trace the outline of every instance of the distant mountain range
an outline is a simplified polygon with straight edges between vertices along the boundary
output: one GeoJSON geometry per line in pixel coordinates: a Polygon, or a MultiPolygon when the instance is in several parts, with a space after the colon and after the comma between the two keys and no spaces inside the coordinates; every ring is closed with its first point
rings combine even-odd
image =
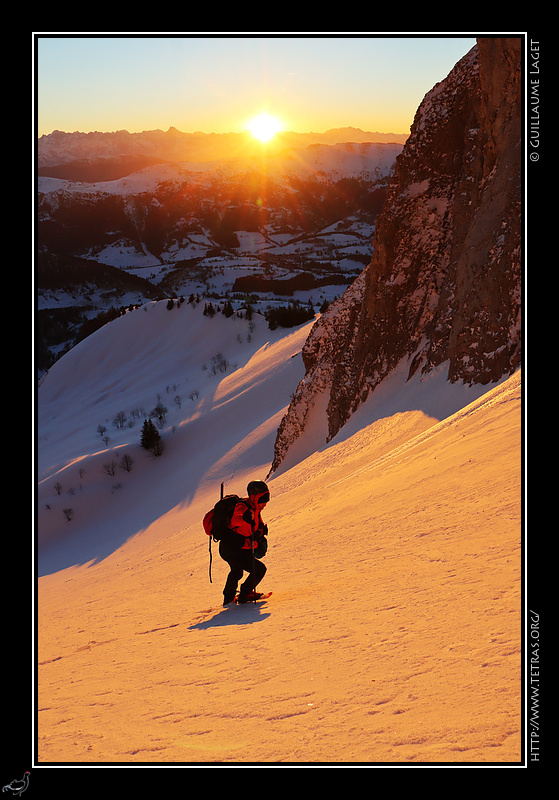
{"type": "Polygon", "coordinates": [[[166,131],[156,130],[133,133],[127,131],[82,133],[55,131],[38,139],[37,148],[38,175],[83,181],[113,180],[152,164],[167,162],[186,162],[197,163],[244,158],[265,152],[268,157],[290,150],[305,148],[311,145],[331,145],[343,143],[404,143],[409,134],[369,132],[350,127],[332,129],[322,133],[281,132],[263,148],[248,133],[184,133],[172,127],[166,131]],[[99,178],[100,173],[109,177],[99,178]]]}

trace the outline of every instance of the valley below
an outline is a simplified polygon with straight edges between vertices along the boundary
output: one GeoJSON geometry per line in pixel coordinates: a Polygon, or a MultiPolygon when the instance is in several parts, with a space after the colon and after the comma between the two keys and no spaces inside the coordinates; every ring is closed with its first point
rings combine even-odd
{"type": "Polygon", "coordinates": [[[231,302],[234,311],[250,308],[265,315],[272,308],[302,307],[308,318],[339,296],[370,261],[375,222],[386,196],[386,181],[402,145],[397,143],[348,143],[312,147],[259,163],[226,160],[208,164],[170,163],[151,165],[115,180],[90,183],[43,175],[38,176],[37,324],[39,333],[38,365],[40,372],[97,326],[131,306],[153,299],[192,298],[217,305],[231,302]]]}

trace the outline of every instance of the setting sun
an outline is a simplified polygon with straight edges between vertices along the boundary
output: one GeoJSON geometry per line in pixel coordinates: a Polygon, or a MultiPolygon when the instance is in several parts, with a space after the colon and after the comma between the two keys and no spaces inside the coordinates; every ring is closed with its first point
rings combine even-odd
{"type": "Polygon", "coordinates": [[[248,130],[254,137],[262,142],[266,142],[272,139],[276,133],[282,130],[282,125],[278,118],[266,113],[262,113],[251,120],[248,124],[248,130]]]}

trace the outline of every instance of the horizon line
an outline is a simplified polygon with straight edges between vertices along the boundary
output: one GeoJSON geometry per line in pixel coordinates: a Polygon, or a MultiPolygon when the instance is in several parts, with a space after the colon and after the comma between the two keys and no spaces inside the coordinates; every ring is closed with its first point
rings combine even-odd
{"type": "MultiPolygon", "coordinates": [[[[175,126],[171,125],[166,130],[162,128],[154,128],[130,131],[126,128],[122,128],[111,130],[89,130],[91,131],[79,130],[67,131],[56,128],[48,133],[37,133],[38,138],[45,136],[49,136],[55,133],[61,133],[70,135],[76,133],[87,135],[96,133],[101,134],[127,133],[130,135],[146,133],[168,133],[172,131],[186,135],[213,135],[217,136],[222,135],[251,135],[248,129],[223,131],[205,131],[199,130],[185,131],[181,130],[175,126]]],[[[274,135],[277,137],[284,135],[308,135],[315,134],[319,135],[342,130],[354,130],[365,134],[369,133],[382,135],[409,136],[409,132],[383,131],[375,130],[375,131],[364,129],[354,125],[339,126],[331,127],[321,131],[315,130],[302,131],[288,130],[283,130],[279,131],[274,135]]]]}

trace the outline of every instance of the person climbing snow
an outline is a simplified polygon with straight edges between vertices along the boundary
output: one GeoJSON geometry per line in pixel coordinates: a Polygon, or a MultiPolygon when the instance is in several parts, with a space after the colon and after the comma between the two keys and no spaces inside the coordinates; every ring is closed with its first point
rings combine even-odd
{"type": "Polygon", "coordinates": [[[259,559],[263,557],[267,551],[267,526],[262,522],[261,513],[270,498],[269,489],[263,481],[250,481],[247,487],[248,498],[239,499],[235,507],[228,527],[222,535],[219,544],[219,554],[229,565],[230,569],[223,592],[224,597],[223,606],[235,601],[243,603],[260,598],[262,594],[254,591],[266,573],[266,566],[259,559]],[[245,581],[241,584],[238,596],[236,595],[238,583],[242,578],[245,571],[249,573],[245,581]]]}

